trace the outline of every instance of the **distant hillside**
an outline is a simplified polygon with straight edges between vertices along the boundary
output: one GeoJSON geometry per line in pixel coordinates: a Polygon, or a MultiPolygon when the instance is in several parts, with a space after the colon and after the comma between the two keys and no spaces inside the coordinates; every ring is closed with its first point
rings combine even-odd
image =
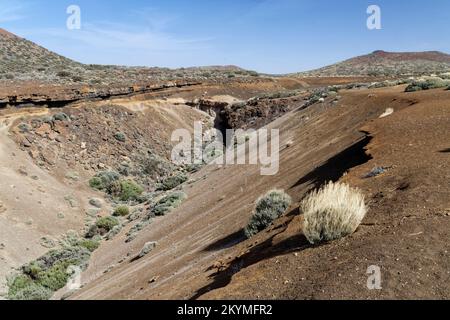
{"type": "Polygon", "coordinates": [[[295,74],[299,76],[388,76],[411,75],[415,75],[435,73],[441,73],[450,71],[450,55],[445,53],[435,51],[423,52],[401,52],[397,53],[391,52],[387,52],[379,50],[367,55],[357,57],[329,66],[324,67],[319,69],[295,74]]]}
{"type": "Polygon", "coordinates": [[[96,65],[86,65],[69,59],[48,50],[32,42],[17,36],[0,28],[0,81],[33,81],[68,84],[77,83],[98,85],[127,84],[146,82],[153,80],[201,79],[220,78],[251,77],[259,75],[254,72],[245,70],[235,66],[219,66],[186,68],[178,69],[116,66],[96,65]]]}

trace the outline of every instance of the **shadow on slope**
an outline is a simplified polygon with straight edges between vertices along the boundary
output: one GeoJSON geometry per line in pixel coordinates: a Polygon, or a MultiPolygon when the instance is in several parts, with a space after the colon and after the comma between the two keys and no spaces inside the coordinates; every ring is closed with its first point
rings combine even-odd
{"type": "Polygon", "coordinates": [[[358,142],[349,147],[328,160],[323,164],[300,179],[297,182],[292,188],[300,186],[306,183],[312,184],[313,188],[318,188],[328,181],[337,182],[349,169],[364,164],[373,158],[366,153],[366,148],[372,139],[370,136],[366,136],[358,142]]]}
{"type": "MultiPolygon", "coordinates": [[[[226,266],[211,266],[206,272],[216,268],[218,271],[211,276],[213,280],[212,282],[204,287],[199,289],[191,299],[194,300],[199,298],[203,295],[210,291],[227,286],[230,282],[234,274],[238,273],[241,270],[264,260],[278,256],[300,251],[310,247],[311,246],[303,234],[298,234],[274,244],[274,240],[278,235],[283,234],[294,217],[290,214],[287,215],[293,217],[278,229],[281,230],[268,239],[252,248],[246,253],[241,256],[236,257],[233,261],[226,266]]],[[[232,237],[230,236],[223,239],[210,246],[213,247],[225,239],[232,237]]],[[[232,235],[241,234],[242,230],[232,235]]],[[[297,212],[297,208],[293,211],[297,212]]]]}

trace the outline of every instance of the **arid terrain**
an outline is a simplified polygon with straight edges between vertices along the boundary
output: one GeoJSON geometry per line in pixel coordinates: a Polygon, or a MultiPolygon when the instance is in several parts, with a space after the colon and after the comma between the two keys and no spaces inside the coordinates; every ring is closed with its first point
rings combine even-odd
{"type": "MultiPolygon", "coordinates": [[[[193,68],[180,70],[84,65],[64,58],[0,29],[0,281],[0,299],[30,298],[67,299],[450,299],[450,105],[450,56],[436,52],[392,54],[381,51],[321,70],[283,76],[262,75],[233,66],[193,68]],[[174,164],[170,155],[177,142],[170,137],[177,128],[194,132],[194,122],[223,132],[227,129],[280,129],[279,171],[274,175],[261,176],[261,165],[174,164]],[[318,245],[311,245],[303,233],[303,213],[298,207],[306,195],[329,181],[346,183],[364,193],[368,212],[356,232],[342,239],[318,245]],[[253,237],[247,240],[244,230],[260,197],[271,189],[282,189],[293,199],[287,212],[253,237]],[[74,255],[63,261],[82,266],[81,287],[66,287],[65,264],[54,263],[49,270],[40,270],[68,252],[74,255]],[[367,284],[371,265],[381,268],[381,288],[369,291],[367,284]]],[[[243,154],[250,153],[243,145],[234,147],[243,154]]]]}

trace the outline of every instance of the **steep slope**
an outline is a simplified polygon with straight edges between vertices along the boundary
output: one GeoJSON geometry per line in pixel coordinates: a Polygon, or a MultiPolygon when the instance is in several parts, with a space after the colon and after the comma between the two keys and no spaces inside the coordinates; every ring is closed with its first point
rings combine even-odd
{"type": "Polygon", "coordinates": [[[121,164],[128,163],[138,164],[137,157],[141,160],[141,165],[145,165],[155,158],[165,158],[169,143],[161,143],[169,140],[171,132],[179,128],[190,129],[195,120],[203,121],[208,115],[185,106],[165,105],[153,105],[142,102],[134,102],[124,106],[115,106],[105,103],[86,105],[82,104],[59,110],[39,109],[35,108],[16,110],[0,110],[0,297],[6,293],[6,280],[21,266],[41,256],[51,249],[59,247],[59,242],[69,233],[84,234],[87,225],[99,217],[111,214],[111,204],[101,199],[101,208],[92,205],[90,198],[102,199],[104,195],[89,187],[89,179],[97,172],[110,168],[117,169],[121,164]],[[127,142],[121,143],[113,137],[121,129],[127,134],[127,142]],[[71,117],[63,116],[65,111],[71,117]]]}
{"type": "Polygon", "coordinates": [[[189,196],[181,207],[145,228],[132,243],[125,243],[123,235],[107,243],[94,254],[94,262],[83,276],[84,287],[71,298],[78,299],[296,298],[448,298],[449,243],[449,225],[448,147],[441,134],[449,132],[450,114],[446,106],[450,100],[450,92],[441,90],[410,95],[403,92],[403,87],[342,92],[342,100],[336,105],[330,99],[304,110],[295,110],[270,124],[268,128],[280,128],[281,138],[280,172],[274,176],[260,176],[259,166],[243,165],[220,167],[210,166],[199,172],[192,183],[182,188],[189,196]],[[370,211],[360,230],[350,237],[327,245],[314,247],[307,244],[301,233],[301,216],[298,211],[298,203],[307,192],[325,181],[340,179],[361,187],[367,196],[370,211]],[[272,188],[283,188],[295,199],[291,212],[252,240],[244,241],[242,230],[253,210],[253,204],[259,196],[272,188]],[[383,271],[383,291],[371,291],[366,288],[367,268],[371,265],[380,265],[383,271]],[[361,179],[375,166],[392,167],[385,175],[371,179],[361,179]],[[157,249],[141,259],[136,257],[147,241],[158,241],[157,249]],[[396,111],[392,117],[377,119],[388,107],[396,111]],[[435,129],[436,125],[441,129],[439,134],[435,129]]]}
{"type": "Polygon", "coordinates": [[[307,76],[311,77],[316,76],[387,76],[415,75],[446,72],[450,70],[450,55],[445,53],[435,51],[425,52],[387,52],[379,50],[367,55],[356,57],[333,65],[310,71],[299,73],[298,76],[307,76]]]}
{"type": "Polygon", "coordinates": [[[17,77],[20,79],[50,79],[60,73],[72,71],[73,72],[83,72],[83,65],[52,52],[27,40],[12,34],[5,30],[0,29],[0,78],[12,80],[17,77]]]}

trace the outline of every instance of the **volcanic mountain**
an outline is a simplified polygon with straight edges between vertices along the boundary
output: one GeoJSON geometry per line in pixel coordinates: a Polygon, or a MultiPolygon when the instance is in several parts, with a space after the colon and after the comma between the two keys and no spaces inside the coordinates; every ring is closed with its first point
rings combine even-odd
{"type": "Polygon", "coordinates": [[[17,36],[5,30],[0,29],[0,78],[12,80],[16,78],[23,79],[48,79],[59,73],[62,75],[69,70],[75,71],[78,68],[83,68],[83,65],[74,61],[52,52],[32,42],[17,36]]]}
{"type": "Polygon", "coordinates": [[[158,81],[182,79],[188,79],[205,80],[211,78],[217,79],[221,78],[225,79],[237,77],[255,77],[259,75],[255,72],[248,71],[235,66],[210,66],[173,69],[154,67],[133,67],[102,65],[83,64],[67,58],[46,49],[32,42],[17,36],[5,30],[0,28],[0,80],[19,81],[33,81],[49,83],[68,84],[107,85],[138,84],[147,83],[151,81],[158,81]]]}
{"type": "Polygon", "coordinates": [[[379,50],[367,55],[360,56],[335,64],[311,71],[304,72],[297,74],[300,76],[367,76],[389,76],[412,75],[418,75],[434,73],[441,73],[450,71],[450,55],[448,54],[436,51],[420,52],[388,52],[379,50]]]}

